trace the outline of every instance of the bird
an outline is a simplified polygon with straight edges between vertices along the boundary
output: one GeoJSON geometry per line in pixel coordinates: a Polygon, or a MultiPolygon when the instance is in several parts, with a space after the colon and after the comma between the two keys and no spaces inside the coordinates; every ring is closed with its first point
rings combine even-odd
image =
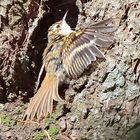
{"type": "Polygon", "coordinates": [[[58,87],[63,84],[67,77],[74,79],[78,78],[84,71],[87,67],[89,65],[93,62],[98,58],[105,58],[104,53],[99,49],[103,47],[107,47],[111,46],[114,42],[114,31],[117,29],[113,26],[108,24],[112,22],[113,18],[109,18],[101,21],[100,22],[96,22],[88,27],[84,27],[80,29],[74,30],[67,24],[66,20],[67,12],[66,12],[62,19],[58,21],[48,28],[48,42],[47,46],[44,51],[43,54],[42,62],[45,68],[46,73],[43,81],[42,82],[40,87],[35,95],[31,99],[25,112],[23,116],[24,120],[36,120],[38,121],[45,117],[50,116],[53,111],[53,101],[59,101],[57,102],[63,101],[58,92],[58,87]]]}

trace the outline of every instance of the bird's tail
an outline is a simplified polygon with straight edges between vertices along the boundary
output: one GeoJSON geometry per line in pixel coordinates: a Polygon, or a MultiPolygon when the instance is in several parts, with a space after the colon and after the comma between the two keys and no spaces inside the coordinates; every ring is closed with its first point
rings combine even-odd
{"type": "Polygon", "coordinates": [[[24,116],[24,120],[34,120],[32,119],[37,118],[38,121],[41,117],[45,117],[49,114],[52,113],[53,107],[53,100],[58,101],[62,101],[62,100],[59,95],[58,92],[59,79],[56,75],[52,74],[46,74],[46,75],[42,83],[40,88],[39,88],[37,92],[31,100],[26,111],[24,116]]]}

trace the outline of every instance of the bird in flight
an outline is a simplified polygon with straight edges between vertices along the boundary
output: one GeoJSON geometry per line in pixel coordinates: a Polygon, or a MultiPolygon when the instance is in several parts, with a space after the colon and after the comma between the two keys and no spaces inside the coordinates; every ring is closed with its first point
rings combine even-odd
{"type": "Polygon", "coordinates": [[[105,58],[105,55],[100,50],[101,47],[107,47],[113,44],[114,42],[113,32],[114,32],[116,27],[107,25],[111,22],[112,22],[112,18],[101,21],[90,26],[82,29],[76,30],[72,30],[70,26],[66,23],[66,19],[67,13],[66,13],[63,18],[63,19],[53,24],[48,30],[48,44],[44,51],[43,56],[43,64],[45,68],[46,72],[46,74],[43,81],[42,82],[40,87],[37,92],[31,100],[24,115],[24,120],[32,120],[36,119],[39,120],[43,117],[45,117],[52,113],[53,109],[53,101],[63,101],[60,97],[58,92],[58,88],[60,84],[61,84],[65,81],[67,76],[71,78],[76,78],[80,76],[83,72],[85,68],[94,61],[96,61],[96,58],[105,58]]]}

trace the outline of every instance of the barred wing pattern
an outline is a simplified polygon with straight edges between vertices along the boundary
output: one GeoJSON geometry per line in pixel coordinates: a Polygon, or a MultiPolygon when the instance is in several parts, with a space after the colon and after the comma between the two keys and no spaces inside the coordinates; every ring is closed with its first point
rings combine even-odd
{"type": "Polygon", "coordinates": [[[106,25],[110,20],[108,19],[90,26],[90,28],[88,28],[81,30],[72,32],[69,36],[65,38],[62,54],[63,62],[64,69],[65,69],[69,77],[75,78],[78,77],[91,62],[96,60],[96,57],[103,58],[105,58],[104,54],[99,50],[99,47],[107,47],[114,43],[114,39],[112,33],[116,30],[114,26],[106,26],[106,25]]]}

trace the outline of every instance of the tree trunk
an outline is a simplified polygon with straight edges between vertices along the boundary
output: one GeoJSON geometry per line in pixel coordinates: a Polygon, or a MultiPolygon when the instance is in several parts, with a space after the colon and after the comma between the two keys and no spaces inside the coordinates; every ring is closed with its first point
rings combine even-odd
{"type": "Polygon", "coordinates": [[[139,130],[140,132],[140,96],[139,76],[140,68],[139,61],[140,55],[140,4],[139,0],[119,0],[115,1],[99,0],[92,1],[76,0],[78,1],[63,0],[59,1],[55,0],[45,1],[46,0],[30,1],[15,0],[11,1],[0,1],[0,21],[0,44],[0,96],[0,123],[0,139],[4,140],[7,139],[25,139],[23,140],[31,139],[48,139],[48,133],[53,140],[57,139],[62,140],[106,140],[125,139],[136,140],[140,139],[139,130]],[[85,70],[84,74],[78,79],[74,80],[70,80],[60,88],[60,94],[61,96],[65,95],[65,103],[58,103],[56,110],[49,118],[40,122],[39,126],[35,124],[26,124],[25,126],[20,122],[28,102],[33,95],[35,84],[42,62],[42,53],[47,44],[47,30],[50,25],[56,21],[60,20],[69,8],[69,13],[67,19],[67,21],[73,28],[76,24],[78,14],[77,29],[107,18],[113,17],[117,28],[115,35],[116,42],[109,48],[104,49],[106,60],[99,60],[95,63],[85,70]]]}

